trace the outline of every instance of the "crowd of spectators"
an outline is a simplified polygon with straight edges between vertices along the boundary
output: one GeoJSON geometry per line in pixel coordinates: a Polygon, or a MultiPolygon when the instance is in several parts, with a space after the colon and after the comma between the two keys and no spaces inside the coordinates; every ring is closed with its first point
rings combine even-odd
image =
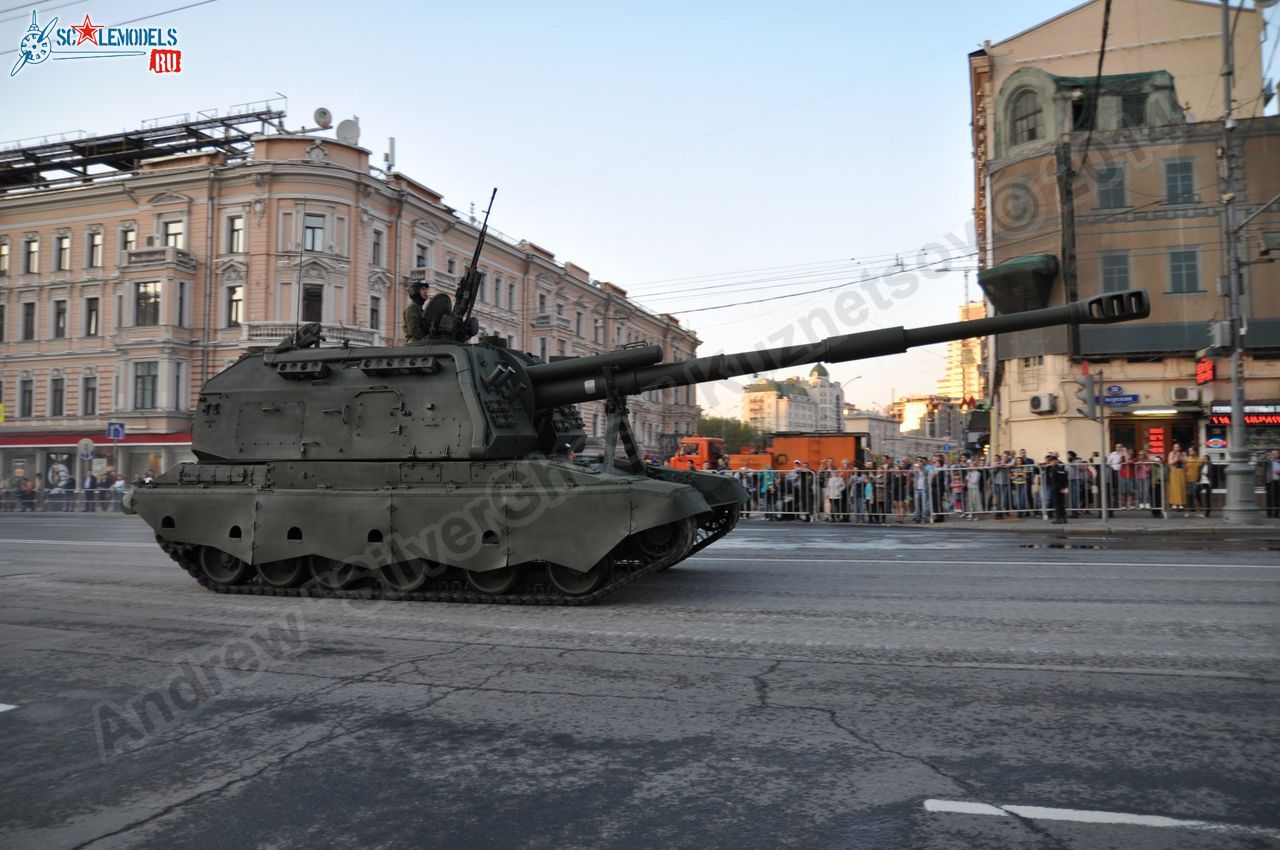
{"type": "MultiPolygon", "coordinates": [[[[723,458],[717,470],[706,464],[703,469],[737,477],[752,497],[747,509],[768,519],[862,523],[930,523],[953,519],[1040,517],[1064,524],[1069,517],[1100,516],[1104,489],[1109,510],[1149,511],[1156,517],[1212,514],[1214,489],[1222,486],[1222,469],[1203,459],[1196,448],[1174,444],[1166,455],[1117,443],[1105,458],[1098,451],[1086,458],[1073,451],[1051,452],[1038,462],[1021,449],[992,455],[963,453],[953,461],[941,454],[911,458],[884,458],[861,465],[846,459],[825,458],[815,470],[807,460],[793,460],[789,469],[731,469],[723,458]]],[[[1280,451],[1272,451],[1258,466],[1259,477],[1265,486],[1267,517],[1280,517],[1280,451]]]]}
{"type": "Polygon", "coordinates": [[[12,475],[0,484],[0,511],[9,512],[72,512],[121,511],[124,493],[128,486],[149,482],[153,476],[152,470],[133,476],[132,482],[117,474],[114,468],[108,468],[101,477],[88,472],[79,482],[67,475],[57,476],[46,483],[37,478],[12,475]]]}

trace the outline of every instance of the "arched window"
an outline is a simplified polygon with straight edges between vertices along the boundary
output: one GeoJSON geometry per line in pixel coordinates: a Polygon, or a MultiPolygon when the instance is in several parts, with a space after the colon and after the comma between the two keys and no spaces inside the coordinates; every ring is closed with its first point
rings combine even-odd
{"type": "Polygon", "coordinates": [[[1044,136],[1042,125],[1042,108],[1037,94],[1031,90],[1026,90],[1019,93],[1013,101],[1012,114],[1012,125],[1011,144],[1014,146],[1040,139],[1044,136]]]}

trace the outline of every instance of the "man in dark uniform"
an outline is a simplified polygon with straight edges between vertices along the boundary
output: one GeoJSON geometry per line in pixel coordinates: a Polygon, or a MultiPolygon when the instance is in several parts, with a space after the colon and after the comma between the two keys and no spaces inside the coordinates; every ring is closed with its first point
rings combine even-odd
{"type": "Polygon", "coordinates": [[[1070,484],[1068,470],[1061,464],[1057,455],[1050,453],[1046,459],[1044,471],[1045,480],[1044,485],[1051,501],[1054,524],[1066,524],[1066,508],[1070,484]]]}
{"type": "Polygon", "coordinates": [[[406,341],[411,344],[426,342],[427,329],[423,314],[423,308],[430,286],[425,282],[418,282],[409,287],[409,301],[406,305],[403,312],[403,322],[406,341]]]}

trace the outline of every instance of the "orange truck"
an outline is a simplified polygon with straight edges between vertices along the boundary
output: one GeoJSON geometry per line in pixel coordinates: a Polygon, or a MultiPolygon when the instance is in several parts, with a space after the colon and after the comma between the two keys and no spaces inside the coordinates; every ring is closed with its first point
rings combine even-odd
{"type": "Polygon", "coordinates": [[[667,465],[675,468],[701,470],[707,462],[714,468],[718,467],[720,457],[726,458],[730,469],[762,469],[767,466],[777,469],[793,465],[794,460],[806,460],[816,470],[825,458],[832,458],[838,466],[844,458],[857,463],[865,460],[864,453],[870,450],[868,435],[864,433],[782,433],[774,436],[767,448],[745,451],[734,454],[727,453],[723,439],[715,437],[693,436],[681,438],[676,454],[669,459],[667,465]]]}

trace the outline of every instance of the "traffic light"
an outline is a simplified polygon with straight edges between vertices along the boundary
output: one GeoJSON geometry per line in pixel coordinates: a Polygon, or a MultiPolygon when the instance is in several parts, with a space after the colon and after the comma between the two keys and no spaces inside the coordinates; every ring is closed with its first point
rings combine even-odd
{"type": "Polygon", "coordinates": [[[1094,421],[1098,421],[1098,402],[1094,388],[1094,376],[1087,374],[1074,376],[1074,380],[1080,387],[1075,393],[1077,399],[1081,402],[1081,406],[1076,409],[1081,416],[1094,421]]]}

